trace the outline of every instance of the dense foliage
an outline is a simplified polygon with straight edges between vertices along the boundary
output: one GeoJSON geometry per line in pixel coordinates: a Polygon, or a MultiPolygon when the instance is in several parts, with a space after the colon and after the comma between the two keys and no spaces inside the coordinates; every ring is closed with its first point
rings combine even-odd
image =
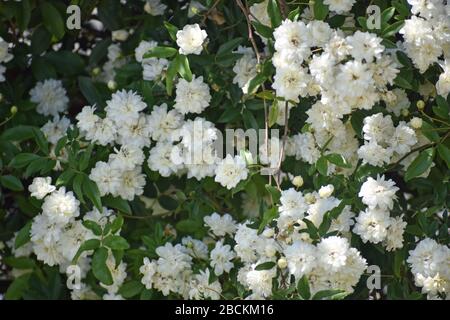
{"type": "Polygon", "coordinates": [[[441,0],[290,0],[71,0],[0,1],[0,278],[7,283],[5,299],[447,299],[450,288],[449,207],[450,195],[450,2],[441,0]],[[233,147],[233,152],[224,155],[224,145],[233,147]]]}

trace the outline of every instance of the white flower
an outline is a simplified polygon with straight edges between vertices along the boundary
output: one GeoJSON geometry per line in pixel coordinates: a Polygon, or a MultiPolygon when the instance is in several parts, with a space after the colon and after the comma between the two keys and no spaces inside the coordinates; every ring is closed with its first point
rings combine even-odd
{"type": "Polygon", "coordinates": [[[400,216],[395,218],[391,218],[390,225],[389,224],[386,240],[386,250],[388,251],[392,251],[403,247],[403,234],[407,224],[404,220],[403,222],[403,216],[400,216]]]}
{"type": "Polygon", "coordinates": [[[163,15],[165,10],[168,7],[164,4],[160,2],[162,1],[158,0],[146,0],[144,7],[145,12],[153,16],[156,16],[163,15]]]}
{"type": "Polygon", "coordinates": [[[117,195],[126,200],[132,201],[136,195],[143,195],[143,189],[145,185],[145,175],[141,171],[141,167],[137,167],[133,169],[121,172],[119,178],[119,182],[118,186],[115,191],[117,191],[112,195],[117,195]]]}
{"type": "Polygon", "coordinates": [[[180,79],[176,86],[176,95],[174,108],[178,111],[183,114],[192,113],[200,113],[209,106],[211,99],[210,91],[208,85],[203,82],[203,76],[197,77],[194,75],[191,82],[189,82],[184,79],[180,79]]]}
{"type": "Polygon", "coordinates": [[[135,51],[135,58],[137,62],[141,63],[145,60],[143,56],[149,51],[157,46],[159,44],[155,41],[148,41],[142,40],[136,48],[135,51]]]}
{"type": "Polygon", "coordinates": [[[6,63],[13,59],[13,55],[8,52],[9,50],[9,43],[5,41],[1,36],[0,38],[0,63],[6,63]]]}
{"type": "Polygon", "coordinates": [[[68,106],[69,99],[68,98],[65,90],[60,80],[49,79],[42,82],[38,82],[34,88],[30,90],[31,101],[37,104],[37,112],[46,116],[50,115],[55,116],[59,113],[65,112],[68,106]]]}
{"type": "Polygon", "coordinates": [[[268,270],[263,270],[259,271],[254,269],[259,263],[252,265],[252,270],[249,271],[246,276],[246,282],[249,288],[254,293],[262,297],[269,297],[272,293],[272,280],[276,275],[276,267],[268,270]]]}
{"type": "Polygon", "coordinates": [[[189,298],[198,300],[210,298],[212,300],[216,300],[220,299],[220,295],[222,291],[220,283],[216,280],[213,282],[211,284],[209,280],[210,276],[209,268],[204,270],[200,270],[200,274],[194,275],[193,279],[189,293],[189,298]]]}
{"type": "Polygon", "coordinates": [[[242,53],[244,54],[236,63],[233,68],[233,72],[237,75],[233,78],[233,83],[236,83],[242,90],[244,94],[248,94],[248,87],[251,80],[257,75],[257,71],[256,67],[257,65],[257,61],[252,51],[248,52],[249,51],[243,51],[247,49],[247,48],[238,47],[237,53],[242,53]]]}
{"type": "Polygon", "coordinates": [[[66,134],[67,129],[71,126],[70,120],[64,116],[61,119],[59,116],[55,116],[53,120],[54,121],[48,121],[41,129],[47,139],[51,144],[56,145],[59,139],[65,136],[66,134]]]}
{"type": "Polygon", "coordinates": [[[31,193],[31,197],[32,196],[38,199],[42,199],[48,194],[56,190],[56,187],[51,184],[52,179],[49,177],[41,178],[43,177],[37,177],[33,179],[33,184],[29,185],[28,189],[31,193]]]}
{"type": "Polygon", "coordinates": [[[122,171],[132,170],[137,167],[142,165],[145,159],[143,151],[139,148],[132,146],[122,145],[120,150],[114,149],[116,153],[110,154],[109,158],[109,162],[112,168],[122,171]]]}
{"type": "Polygon", "coordinates": [[[210,253],[211,261],[210,263],[214,270],[215,275],[218,276],[222,275],[225,271],[227,273],[235,266],[231,261],[236,257],[235,253],[231,249],[230,245],[223,245],[223,241],[217,241],[215,247],[210,253]]]}
{"type": "Polygon", "coordinates": [[[212,215],[204,217],[205,226],[209,227],[209,228],[213,234],[219,237],[223,237],[227,234],[232,236],[236,230],[236,225],[233,219],[230,214],[225,214],[222,216],[214,212],[212,215]]]}
{"type": "Polygon", "coordinates": [[[267,14],[268,0],[264,0],[264,1],[258,3],[254,3],[250,8],[249,7],[251,15],[249,16],[251,20],[255,20],[255,19],[262,24],[266,26],[271,26],[271,23],[269,15],[267,14]]]}
{"type": "Polygon", "coordinates": [[[6,80],[5,75],[4,77],[5,70],[6,72],[6,67],[4,67],[4,66],[0,64],[0,82],[2,82],[6,80]]]}
{"type": "Polygon", "coordinates": [[[286,247],[283,251],[284,256],[285,256],[288,263],[288,267],[290,274],[294,276],[297,281],[301,279],[304,275],[310,273],[317,263],[316,254],[316,248],[311,244],[301,241],[296,241],[291,245],[286,247]]]}
{"type": "Polygon", "coordinates": [[[154,281],[154,277],[156,273],[156,269],[157,267],[155,262],[154,261],[150,261],[147,257],[144,257],[143,264],[139,269],[139,271],[143,276],[141,280],[141,284],[145,285],[146,289],[152,289],[153,281],[154,281]]]}
{"type": "Polygon", "coordinates": [[[168,177],[172,174],[176,173],[175,174],[183,168],[183,164],[177,164],[172,161],[171,157],[174,146],[169,142],[161,141],[156,144],[156,146],[151,149],[147,163],[149,168],[154,171],[158,171],[162,177],[168,177]]]}
{"type": "Polygon", "coordinates": [[[108,163],[103,162],[99,161],[91,171],[89,175],[89,179],[90,179],[96,183],[99,189],[100,195],[103,196],[107,194],[117,194],[117,191],[120,185],[119,171],[115,169],[108,163]]]}
{"type": "Polygon", "coordinates": [[[283,68],[277,68],[272,87],[276,90],[277,96],[285,98],[287,100],[291,100],[297,102],[299,101],[299,96],[305,97],[307,93],[307,88],[309,80],[309,77],[303,68],[285,67],[283,68]]]}
{"type": "Polygon", "coordinates": [[[324,264],[323,266],[325,269],[330,268],[335,271],[342,267],[346,264],[347,256],[347,252],[349,249],[349,244],[347,239],[333,236],[321,240],[317,247],[317,255],[320,262],[324,264]]]}
{"type": "Polygon", "coordinates": [[[324,0],[323,4],[328,5],[329,5],[330,10],[340,14],[347,12],[349,12],[356,1],[357,0],[324,0]]]}
{"type": "Polygon", "coordinates": [[[44,215],[48,216],[49,220],[60,224],[64,224],[68,223],[71,219],[77,217],[79,214],[79,206],[80,202],[76,199],[71,191],[66,193],[65,187],[63,187],[58,190],[53,192],[47,197],[46,197],[42,206],[42,211],[44,215]]]}
{"type": "Polygon", "coordinates": [[[122,90],[117,92],[112,95],[111,100],[107,101],[107,105],[105,109],[108,118],[112,120],[119,126],[123,123],[132,123],[136,122],[139,118],[139,112],[143,110],[148,106],[143,102],[141,97],[134,92],[122,90]]]}
{"type": "Polygon", "coordinates": [[[199,240],[195,239],[194,240],[191,236],[187,236],[182,238],[182,244],[187,247],[186,248],[189,255],[194,258],[207,260],[208,258],[208,246],[203,242],[199,240]]]}
{"type": "Polygon", "coordinates": [[[168,242],[163,246],[156,248],[156,252],[160,258],[157,261],[158,267],[158,271],[162,276],[166,276],[177,277],[177,275],[185,269],[189,269],[191,265],[192,259],[187,253],[185,247],[179,244],[174,246],[168,242]]]}
{"type": "Polygon", "coordinates": [[[168,110],[167,104],[164,103],[159,106],[154,106],[153,110],[147,120],[150,128],[151,126],[151,136],[153,140],[158,141],[164,141],[171,140],[172,135],[175,130],[180,128],[183,123],[183,116],[176,110],[168,110]]]}
{"type": "Polygon", "coordinates": [[[381,43],[382,39],[373,34],[366,32],[356,31],[352,36],[348,36],[346,40],[350,48],[350,53],[355,59],[360,61],[364,60],[367,62],[372,62],[376,58],[380,58],[381,54],[384,50],[384,47],[381,43]]]}
{"type": "Polygon", "coordinates": [[[118,137],[116,142],[120,144],[125,144],[139,148],[148,147],[151,143],[150,137],[152,128],[149,126],[148,119],[148,115],[140,113],[137,120],[132,122],[121,123],[120,127],[117,128],[118,137]]]}
{"type": "Polygon", "coordinates": [[[203,49],[202,45],[207,37],[206,31],[200,29],[200,27],[197,23],[193,25],[185,25],[183,29],[178,31],[176,35],[177,39],[176,41],[179,48],[179,52],[185,55],[192,54],[199,55],[203,49]]]}
{"type": "Polygon", "coordinates": [[[84,106],[81,112],[77,114],[76,118],[78,122],[77,121],[77,126],[80,130],[81,132],[87,136],[92,137],[94,136],[95,129],[98,122],[100,120],[99,116],[95,115],[95,107],[88,106],[84,106]]]}
{"type": "Polygon", "coordinates": [[[245,160],[240,156],[236,156],[233,158],[229,153],[218,165],[215,172],[215,181],[220,183],[223,186],[230,190],[236,186],[241,181],[247,179],[248,171],[245,160]]]}
{"type": "Polygon", "coordinates": [[[369,242],[377,244],[385,239],[387,235],[388,229],[391,223],[391,219],[389,216],[389,212],[381,209],[366,209],[366,211],[360,213],[356,219],[356,223],[353,229],[354,233],[359,235],[364,243],[369,242]]]}
{"type": "Polygon", "coordinates": [[[296,191],[294,188],[290,188],[290,189],[282,191],[280,199],[281,206],[279,208],[280,216],[289,216],[293,217],[294,221],[301,219],[305,216],[304,215],[308,208],[302,193],[300,191],[296,191]]]}
{"type": "Polygon", "coordinates": [[[362,202],[371,208],[377,207],[381,209],[393,209],[393,202],[396,198],[395,194],[399,189],[392,180],[385,180],[385,176],[377,176],[377,180],[375,180],[371,177],[368,178],[366,182],[362,185],[358,196],[362,198],[362,202]]]}
{"type": "Polygon", "coordinates": [[[144,80],[153,81],[157,79],[163,72],[163,71],[167,69],[169,62],[167,59],[161,58],[160,59],[154,58],[148,58],[150,59],[145,59],[142,64],[143,70],[143,78],[144,80]]]}

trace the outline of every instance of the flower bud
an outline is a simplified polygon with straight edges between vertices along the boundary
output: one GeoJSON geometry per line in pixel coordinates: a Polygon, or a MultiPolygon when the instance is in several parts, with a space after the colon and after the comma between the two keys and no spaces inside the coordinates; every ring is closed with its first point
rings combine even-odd
{"type": "Polygon", "coordinates": [[[126,41],[129,35],[128,31],[121,29],[122,30],[117,30],[112,32],[112,40],[115,41],[126,41]]]}
{"type": "Polygon", "coordinates": [[[4,94],[0,93],[0,104],[3,100],[3,95],[4,94]]]}
{"type": "Polygon", "coordinates": [[[423,122],[421,118],[415,117],[413,118],[412,118],[410,122],[411,126],[415,129],[420,129],[422,126],[423,122]]]}
{"type": "Polygon", "coordinates": [[[296,176],[292,181],[293,185],[297,187],[298,188],[302,187],[304,183],[304,181],[302,177],[303,176],[296,176]]]}
{"type": "Polygon", "coordinates": [[[322,198],[327,198],[331,196],[334,191],[334,186],[330,184],[326,186],[322,186],[319,190],[319,196],[322,198]]]}
{"type": "Polygon", "coordinates": [[[316,202],[316,200],[315,196],[311,193],[307,193],[305,196],[305,200],[308,204],[312,204],[316,202]]]}
{"type": "Polygon", "coordinates": [[[280,258],[277,263],[279,268],[281,269],[285,269],[287,266],[287,260],[284,258],[280,258]]]}
{"type": "Polygon", "coordinates": [[[16,107],[15,105],[11,107],[10,110],[11,115],[15,115],[18,111],[17,105],[16,107]]]}
{"type": "Polygon", "coordinates": [[[419,100],[416,105],[418,106],[416,107],[420,110],[423,110],[425,107],[425,102],[423,100],[419,100]]]}
{"type": "Polygon", "coordinates": [[[107,85],[110,90],[113,91],[117,89],[117,83],[115,81],[111,80],[109,81],[108,81],[107,85]]]}
{"type": "Polygon", "coordinates": [[[409,114],[409,110],[407,109],[403,109],[402,108],[401,113],[404,117],[407,117],[409,114]]]}
{"type": "Polygon", "coordinates": [[[93,76],[96,76],[100,74],[101,70],[99,67],[95,67],[97,68],[94,68],[91,72],[93,76]]]}

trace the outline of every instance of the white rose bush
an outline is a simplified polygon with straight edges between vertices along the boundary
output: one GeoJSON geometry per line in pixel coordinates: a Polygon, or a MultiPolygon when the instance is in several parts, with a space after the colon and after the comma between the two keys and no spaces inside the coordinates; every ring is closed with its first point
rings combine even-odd
{"type": "Polygon", "coordinates": [[[122,0],[68,1],[26,0],[0,2],[0,277],[3,299],[143,300],[182,299],[202,300],[433,299],[450,299],[449,203],[450,197],[450,2],[441,0],[338,0],[291,1],[287,0],[122,0]]]}

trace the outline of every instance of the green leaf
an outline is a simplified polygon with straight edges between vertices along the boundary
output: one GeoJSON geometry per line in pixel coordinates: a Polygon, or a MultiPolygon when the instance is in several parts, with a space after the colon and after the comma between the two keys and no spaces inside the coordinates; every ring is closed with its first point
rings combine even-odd
{"type": "Polygon", "coordinates": [[[129,248],[130,246],[125,238],[122,237],[117,235],[109,235],[103,240],[103,244],[108,247],[114,250],[125,250],[129,248]]]}
{"type": "Polygon", "coordinates": [[[82,189],[82,187],[84,179],[84,175],[82,174],[77,174],[73,181],[72,187],[78,199],[81,203],[85,203],[83,194],[82,189]]]}
{"type": "Polygon", "coordinates": [[[279,113],[278,102],[279,101],[275,100],[274,101],[272,104],[270,109],[269,110],[269,127],[272,127],[277,121],[279,113]]]}
{"type": "Polygon", "coordinates": [[[267,184],[266,183],[265,187],[267,191],[268,191],[272,198],[272,200],[274,204],[278,204],[281,196],[281,192],[275,187],[271,185],[267,184]]]}
{"type": "Polygon", "coordinates": [[[17,300],[21,298],[26,290],[29,286],[29,279],[31,275],[32,274],[28,273],[15,278],[14,280],[10,285],[7,290],[5,294],[5,299],[8,300],[17,300]]]}
{"type": "Polygon", "coordinates": [[[250,80],[248,88],[248,93],[251,94],[256,92],[259,86],[263,84],[266,80],[267,79],[265,75],[261,73],[259,73],[251,80],[250,80]]]}
{"type": "Polygon", "coordinates": [[[450,168],[450,149],[444,145],[443,144],[439,144],[437,147],[438,152],[440,156],[446,163],[448,168],[450,168]]]}
{"type": "Polygon", "coordinates": [[[327,299],[336,300],[340,300],[349,294],[342,290],[323,290],[318,292],[313,296],[312,300],[322,300],[327,299]]]}
{"type": "Polygon", "coordinates": [[[434,148],[430,148],[420,152],[420,153],[416,158],[410,165],[407,170],[405,174],[405,181],[408,181],[422,174],[431,166],[433,162],[434,152],[434,148]]]}
{"type": "Polygon", "coordinates": [[[280,9],[278,6],[277,0],[268,0],[267,11],[267,15],[268,13],[271,23],[272,27],[274,28],[278,27],[281,23],[282,22],[282,18],[281,14],[280,9]]]}
{"type": "Polygon", "coordinates": [[[68,50],[62,50],[55,52],[49,52],[44,56],[56,69],[60,73],[67,76],[71,76],[79,74],[81,70],[85,69],[85,64],[83,59],[80,55],[68,50]]]}
{"type": "Polygon", "coordinates": [[[428,122],[424,120],[423,121],[421,131],[426,138],[433,142],[438,142],[440,141],[440,137],[436,130],[436,129],[433,125],[428,122]]]}
{"type": "Polygon", "coordinates": [[[96,222],[91,220],[84,220],[82,223],[84,227],[90,230],[97,236],[101,236],[102,234],[102,229],[100,225],[96,222]]]}
{"type": "Polygon", "coordinates": [[[169,96],[171,96],[173,89],[173,82],[178,70],[178,65],[179,61],[178,59],[174,59],[169,65],[169,66],[166,73],[166,91],[169,96]]]}
{"type": "Polygon", "coordinates": [[[167,30],[169,34],[169,35],[173,41],[175,41],[177,40],[177,36],[176,35],[178,31],[178,28],[175,26],[166,21],[164,21],[164,25],[167,30]]]}
{"type": "Polygon", "coordinates": [[[9,164],[10,167],[17,168],[21,168],[25,167],[35,160],[40,159],[40,156],[32,153],[20,153],[13,158],[9,164]]]}
{"type": "Polygon", "coordinates": [[[305,274],[298,282],[297,288],[298,292],[303,299],[308,300],[310,299],[311,295],[309,284],[308,281],[308,279],[305,274]]]}
{"type": "Polygon", "coordinates": [[[95,182],[86,177],[85,176],[84,181],[82,187],[83,190],[86,195],[97,209],[101,212],[102,212],[102,205],[100,197],[100,193],[98,188],[95,182]]]}
{"type": "Polygon", "coordinates": [[[55,185],[58,186],[64,185],[68,185],[72,179],[76,172],[71,169],[68,169],[64,171],[63,172],[58,178],[56,181],[55,185]]]}
{"type": "Polygon", "coordinates": [[[327,176],[328,172],[328,161],[326,156],[322,156],[316,163],[316,166],[317,170],[321,175],[326,176],[327,176]]]}
{"type": "Polygon", "coordinates": [[[255,117],[252,112],[246,109],[242,113],[244,125],[246,129],[251,129],[249,128],[256,129],[256,131],[259,127],[255,117]]]}
{"type": "Polygon", "coordinates": [[[178,72],[182,78],[183,78],[189,82],[192,81],[192,74],[187,56],[183,55],[180,54],[175,58],[179,60],[178,65],[178,72]]]}
{"type": "Polygon", "coordinates": [[[410,90],[413,90],[413,86],[409,83],[409,81],[404,78],[399,74],[395,79],[394,82],[396,85],[402,88],[410,90]]]}
{"type": "Polygon", "coordinates": [[[78,78],[78,83],[80,90],[83,95],[92,106],[96,105],[97,106],[103,106],[104,104],[104,100],[92,81],[89,77],[81,76],[79,77],[78,78]]]}
{"type": "Polygon", "coordinates": [[[60,13],[51,3],[47,2],[43,2],[40,7],[44,25],[50,33],[51,33],[59,40],[63,38],[65,32],[65,28],[63,19],[60,13]]]}
{"type": "Polygon", "coordinates": [[[95,252],[92,259],[92,270],[95,277],[97,279],[102,283],[106,285],[112,285],[113,283],[113,279],[110,271],[106,263],[108,256],[108,251],[109,250],[104,247],[99,247],[95,252]]]}
{"type": "Polygon", "coordinates": [[[402,19],[401,21],[398,21],[387,27],[382,31],[382,36],[386,38],[389,37],[393,36],[398,32],[399,32],[402,27],[403,27],[405,23],[402,19]]]}
{"type": "Polygon", "coordinates": [[[6,257],[5,256],[4,261],[10,267],[22,270],[27,270],[32,269],[36,266],[36,262],[31,258],[27,257],[6,257]]]}
{"type": "Polygon", "coordinates": [[[269,270],[275,267],[276,263],[274,262],[269,261],[269,262],[262,263],[256,266],[255,269],[256,271],[260,271],[269,270]]]}
{"type": "Polygon", "coordinates": [[[108,48],[109,47],[111,43],[111,39],[104,39],[99,42],[95,44],[95,45],[92,49],[91,55],[89,57],[89,64],[91,65],[95,65],[99,64],[101,60],[107,56],[108,48]]]}
{"type": "Polygon", "coordinates": [[[240,109],[231,107],[232,106],[228,106],[224,112],[222,114],[217,121],[219,123],[228,123],[232,121],[237,118],[240,114],[240,109]]]}
{"type": "Polygon", "coordinates": [[[26,30],[30,21],[32,8],[31,9],[30,0],[22,0],[21,2],[21,6],[18,6],[16,12],[16,20],[20,30],[22,32],[26,30]]]}
{"type": "Polygon", "coordinates": [[[134,297],[141,293],[141,292],[144,288],[144,286],[140,281],[136,280],[132,280],[123,284],[119,290],[119,294],[123,297],[127,299],[134,297]]]}
{"type": "Polygon", "coordinates": [[[89,239],[81,244],[76,254],[72,260],[72,263],[75,264],[83,252],[88,251],[95,250],[100,247],[100,240],[96,239],[89,239]]]}
{"type": "Polygon", "coordinates": [[[178,206],[178,201],[170,196],[164,195],[158,198],[158,200],[159,204],[165,209],[169,211],[174,211],[178,206]]]}
{"type": "Polygon", "coordinates": [[[120,215],[116,217],[111,224],[111,233],[114,234],[119,231],[122,227],[124,222],[124,218],[120,215]]]}
{"type": "Polygon", "coordinates": [[[16,177],[11,175],[0,176],[0,182],[2,186],[13,191],[23,191],[24,189],[22,182],[16,177]]]}
{"type": "Polygon", "coordinates": [[[31,219],[18,233],[15,239],[14,246],[16,250],[30,241],[30,232],[32,223],[31,219]]]}
{"type": "Polygon", "coordinates": [[[330,154],[326,155],[326,159],[337,166],[345,168],[350,168],[352,167],[350,163],[347,162],[347,161],[342,155],[333,153],[334,154],[330,154]]]}
{"type": "Polygon", "coordinates": [[[256,21],[251,21],[252,24],[257,33],[261,36],[268,39],[272,38],[273,32],[271,28],[256,21]]]}
{"type": "Polygon", "coordinates": [[[329,11],[329,7],[323,3],[323,0],[315,0],[313,10],[315,19],[318,20],[324,20],[328,14],[329,11]]]}
{"type": "Polygon", "coordinates": [[[381,13],[381,20],[383,24],[387,24],[388,21],[392,18],[395,13],[395,9],[394,7],[390,7],[386,9],[381,13]]]}
{"type": "Polygon", "coordinates": [[[202,221],[200,220],[190,219],[186,219],[180,221],[176,223],[176,229],[182,233],[191,234],[197,231],[202,228],[202,221]]]}
{"type": "Polygon", "coordinates": [[[278,217],[278,211],[277,207],[272,207],[264,212],[263,217],[259,226],[258,230],[258,234],[259,234],[263,232],[265,227],[278,217]]]}
{"type": "Polygon", "coordinates": [[[143,58],[168,58],[174,56],[179,51],[176,49],[171,47],[159,46],[151,49],[145,54],[144,54],[143,58]]]}
{"type": "Polygon", "coordinates": [[[82,171],[83,171],[88,168],[90,159],[91,159],[91,156],[94,144],[90,144],[86,150],[81,154],[79,162],[79,170],[82,171]]]}
{"type": "Polygon", "coordinates": [[[42,152],[47,155],[49,154],[48,142],[42,131],[38,128],[33,128],[33,135],[36,142],[42,152]]]}
{"type": "Polygon", "coordinates": [[[218,49],[217,54],[217,56],[220,56],[224,54],[230,53],[242,43],[244,39],[241,37],[237,38],[235,38],[222,44],[218,49]]]}
{"type": "Polygon", "coordinates": [[[115,197],[109,196],[103,198],[103,202],[106,207],[112,208],[124,213],[132,215],[132,211],[128,201],[125,200],[119,197],[115,197]]]}
{"type": "Polygon", "coordinates": [[[45,51],[50,47],[52,35],[49,32],[45,27],[46,26],[41,25],[34,30],[31,39],[31,49],[33,54],[37,56],[41,54],[45,51]]]}

